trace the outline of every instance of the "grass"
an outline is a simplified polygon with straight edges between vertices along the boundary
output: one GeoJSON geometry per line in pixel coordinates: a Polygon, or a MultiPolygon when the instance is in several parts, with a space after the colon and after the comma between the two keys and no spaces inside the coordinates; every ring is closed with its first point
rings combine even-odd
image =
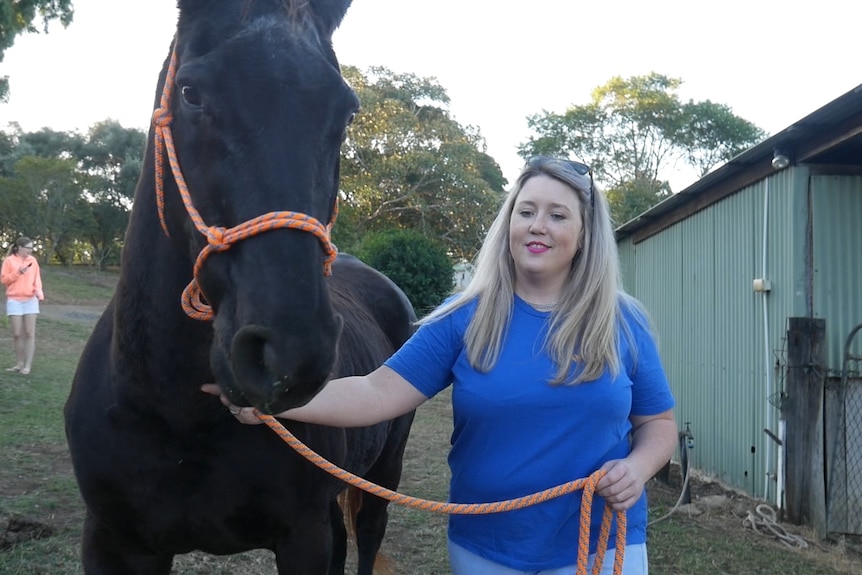
{"type": "MultiPolygon", "coordinates": [[[[77,573],[77,551],[83,509],[69,465],[62,420],[62,409],[81,347],[88,334],[88,329],[84,326],[45,321],[39,322],[37,334],[51,334],[37,341],[39,354],[30,376],[0,372],[0,459],[0,484],[3,494],[0,515],[32,517],[53,527],[55,536],[22,544],[0,554],[0,574],[77,573]]],[[[4,341],[4,349],[9,349],[9,339],[4,341]]]]}
{"type": "Polygon", "coordinates": [[[118,278],[116,272],[98,272],[94,268],[82,267],[47,266],[42,273],[46,303],[62,305],[104,306],[112,295],[118,278]]]}
{"type": "MultiPolygon", "coordinates": [[[[63,431],[62,410],[79,355],[92,326],[40,317],[37,332],[37,356],[30,376],[0,372],[0,537],[10,517],[24,517],[51,531],[51,536],[16,543],[9,537],[0,540],[0,575],[80,574],[79,543],[84,511],[72,474],[63,431]]],[[[693,518],[679,512],[649,528],[650,571],[654,575],[710,575],[739,574],[836,575],[862,573],[862,560],[841,543],[820,542],[804,528],[786,527],[807,537],[812,546],[804,550],[789,549],[774,540],[742,528],[742,516],[757,503],[724,490],[714,484],[694,482],[693,498],[716,493],[727,495],[727,504],[693,518]]],[[[446,459],[451,428],[449,397],[444,394],[420,407],[407,449],[400,492],[432,500],[446,500],[449,474],[446,459]]],[[[383,549],[403,575],[444,575],[449,573],[445,541],[446,517],[393,505],[383,549]]],[[[94,274],[90,269],[43,268],[47,302],[67,306],[105,306],[116,282],[116,273],[94,274]]],[[[174,575],[275,574],[272,553],[261,551],[221,558],[195,552],[175,559],[174,575]]],[[[679,495],[679,485],[665,485],[654,481],[649,484],[651,517],[661,517],[671,508],[679,495]]],[[[0,367],[12,363],[11,339],[6,328],[0,335],[0,367]]]]}

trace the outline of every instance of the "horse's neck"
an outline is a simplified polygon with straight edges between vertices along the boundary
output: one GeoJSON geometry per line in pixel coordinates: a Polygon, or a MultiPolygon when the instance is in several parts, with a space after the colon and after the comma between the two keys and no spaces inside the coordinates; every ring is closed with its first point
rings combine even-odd
{"type": "Polygon", "coordinates": [[[151,178],[143,178],[137,191],[123,251],[121,275],[117,290],[117,315],[120,329],[135,329],[143,332],[134,339],[148,338],[147,345],[156,346],[156,351],[170,347],[172,342],[183,340],[183,347],[208,346],[211,328],[207,322],[193,321],[186,316],[181,305],[181,293],[192,277],[193,262],[187,247],[188,237],[179,237],[182,225],[175,226],[174,237],[169,237],[161,227],[155,205],[155,197],[151,178]],[[167,339],[158,341],[159,336],[167,339]]]}
{"type": "Polygon", "coordinates": [[[164,286],[164,290],[181,290],[190,281],[193,264],[187,250],[188,238],[184,236],[184,222],[189,218],[177,201],[178,192],[170,177],[166,177],[164,211],[172,223],[170,235],[162,226],[156,198],[153,153],[153,141],[151,137],[147,149],[143,175],[137,186],[123,252],[123,274],[133,280],[128,289],[133,292],[146,292],[152,290],[154,285],[164,286]],[[173,206],[181,213],[175,217],[168,209],[173,206]]]}

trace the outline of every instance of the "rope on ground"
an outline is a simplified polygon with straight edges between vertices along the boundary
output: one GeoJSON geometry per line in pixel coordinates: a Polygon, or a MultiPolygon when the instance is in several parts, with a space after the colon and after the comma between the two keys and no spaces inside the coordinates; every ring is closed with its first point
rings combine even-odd
{"type": "Polygon", "coordinates": [[[777,521],[776,511],[767,504],[758,504],[754,511],[749,510],[747,516],[742,522],[744,527],[750,528],[757,533],[763,535],[772,535],[778,539],[784,545],[791,548],[803,549],[808,547],[808,543],[803,537],[790,533],[781,526],[777,521]]]}

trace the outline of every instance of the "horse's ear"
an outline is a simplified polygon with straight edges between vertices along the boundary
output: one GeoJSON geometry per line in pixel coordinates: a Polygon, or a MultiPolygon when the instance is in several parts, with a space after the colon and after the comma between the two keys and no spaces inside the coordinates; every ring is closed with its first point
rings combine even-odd
{"type": "Polygon", "coordinates": [[[311,8],[315,15],[316,22],[321,33],[330,39],[332,34],[341,22],[352,0],[316,0],[311,3],[311,8]]]}
{"type": "Polygon", "coordinates": [[[210,0],[176,0],[178,11],[181,16],[192,17],[199,14],[206,14],[213,8],[209,4],[210,0]]]}

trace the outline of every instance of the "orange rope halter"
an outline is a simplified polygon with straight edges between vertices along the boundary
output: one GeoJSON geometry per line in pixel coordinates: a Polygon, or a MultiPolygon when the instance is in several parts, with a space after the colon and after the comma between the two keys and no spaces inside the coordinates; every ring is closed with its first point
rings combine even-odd
{"type": "MultiPolygon", "coordinates": [[[[576,575],[587,575],[592,500],[598,482],[606,473],[600,469],[588,477],[572,481],[534,494],[505,501],[477,504],[443,503],[416,498],[398,493],[357,476],[333,464],[318,454],[298,439],[273,416],[257,413],[258,418],[273,430],[281,439],[314,465],[346,483],[389,501],[414,508],[438,513],[459,514],[483,514],[504,512],[523,508],[583,489],[580,517],[580,529],[576,575]]],[[[592,575],[600,573],[609,541],[612,516],[616,514],[617,530],[615,542],[614,575],[622,575],[626,533],[626,511],[614,511],[607,502],[604,509],[592,575]]]]}
{"type": "Polygon", "coordinates": [[[175,83],[177,63],[176,45],[175,41],[160,101],[160,105],[153,113],[155,157],[155,175],[156,197],[159,218],[164,232],[169,236],[165,215],[164,184],[164,154],[168,157],[170,167],[187,212],[196,228],[209,242],[199,253],[193,268],[193,278],[183,292],[181,300],[183,309],[188,316],[200,320],[210,320],[213,316],[211,307],[206,303],[197,279],[203,264],[212,252],[226,251],[235,243],[261,233],[282,228],[290,228],[311,233],[318,238],[325,254],[323,265],[325,275],[330,275],[332,263],[336,257],[337,251],[330,238],[332,226],[337,215],[337,199],[334,204],[332,217],[327,227],[311,216],[294,211],[279,211],[267,213],[230,228],[207,226],[194,205],[178,159],[170,127],[173,117],[170,109],[171,97],[175,83]]]}

